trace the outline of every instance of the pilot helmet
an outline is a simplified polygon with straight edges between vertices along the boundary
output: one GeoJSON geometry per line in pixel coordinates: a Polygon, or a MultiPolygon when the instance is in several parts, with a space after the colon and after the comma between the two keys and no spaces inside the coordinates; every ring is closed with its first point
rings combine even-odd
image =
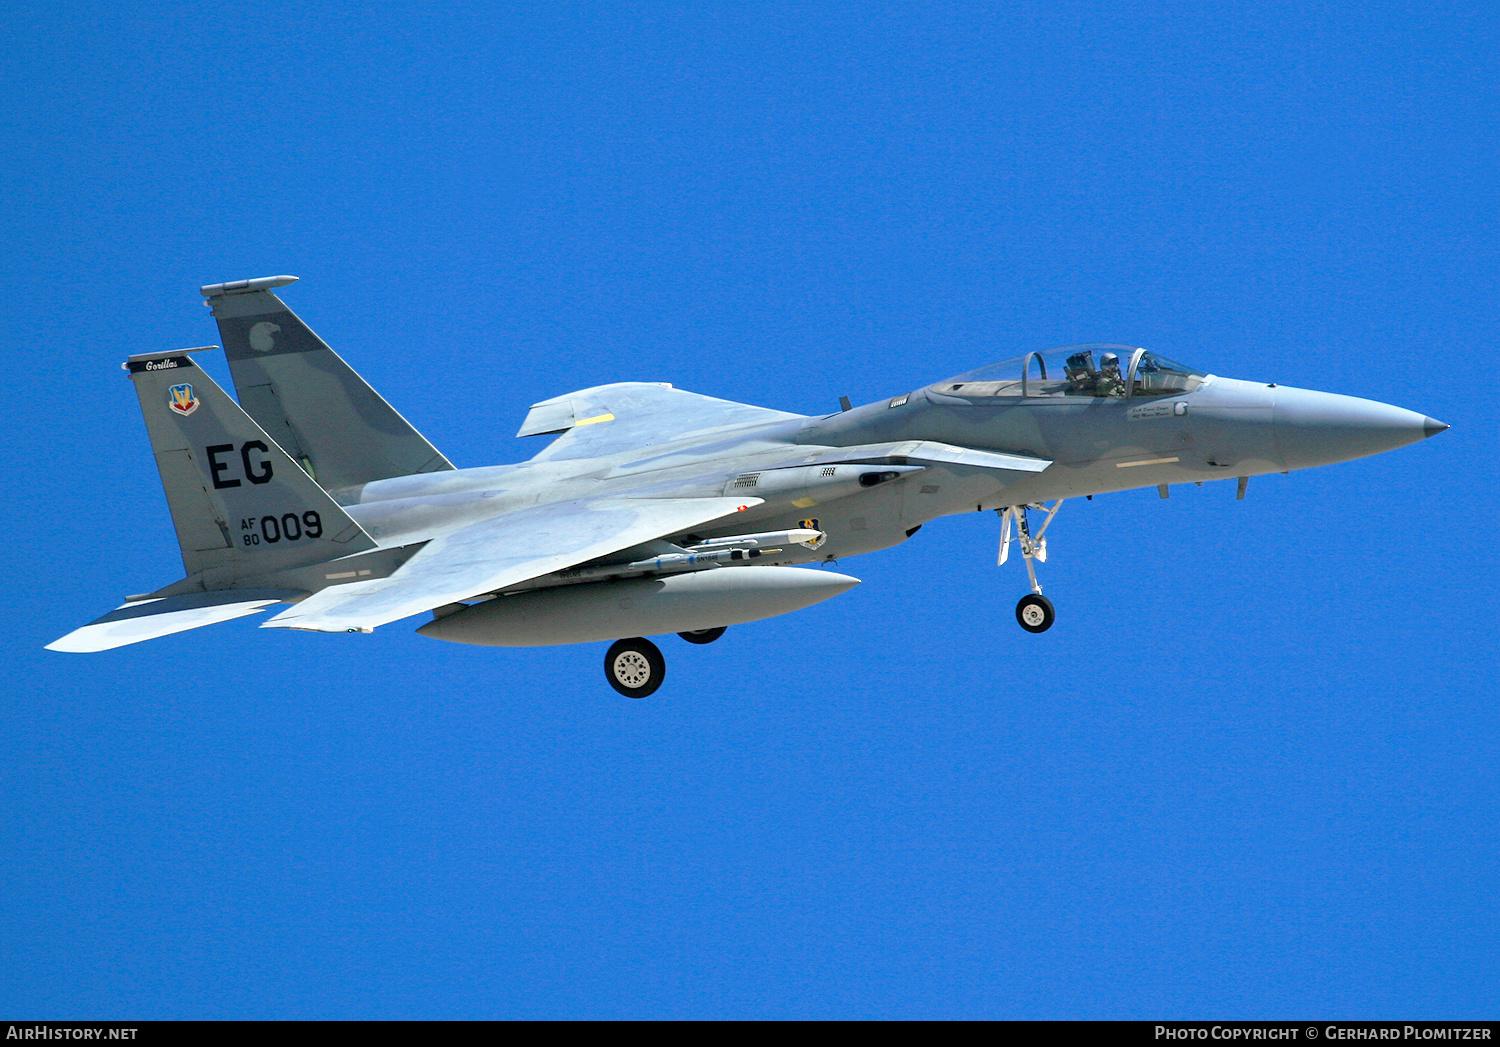
{"type": "Polygon", "coordinates": [[[1111,352],[1104,352],[1100,358],[1100,368],[1103,370],[1119,370],[1119,360],[1117,355],[1111,352]]]}

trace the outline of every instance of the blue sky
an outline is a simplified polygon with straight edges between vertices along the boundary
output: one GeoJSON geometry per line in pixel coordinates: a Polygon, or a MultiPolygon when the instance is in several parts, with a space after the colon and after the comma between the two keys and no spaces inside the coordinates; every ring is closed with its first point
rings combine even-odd
{"type": "Polygon", "coordinates": [[[494,5],[430,11],[385,4],[268,3],[249,9],[186,4],[7,4],[0,118],[0,287],[13,366],[0,381],[13,446],[0,462],[8,505],[1,544],[11,597],[0,720],[0,1010],[15,1017],[1493,1017],[1497,1008],[1496,410],[1497,16],[1481,4],[494,5]],[[181,566],[133,395],[117,365],[127,354],[216,342],[199,284],[279,273],[302,277],[283,297],[460,467],[523,459],[540,445],[512,438],[529,403],[601,381],[646,380],[806,414],[871,400],[1032,349],[1089,340],[1142,344],[1209,371],[1392,401],[1452,424],[1440,438],[1358,463],[1255,480],[1241,503],[1229,483],[1070,502],[1055,522],[1043,578],[1060,618],[1043,637],[1015,626],[1022,565],[994,566],[995,517],[938,520],[901,548],[843,562],[865,584],[833,601],[693,648],[669,637],[666,687],[642,703],[619,698],[600,678],[601,646],[499,651],[434,643],[398,622],[369,636],[308,636],[233,623],[95,656],[57,655],[41,646],[133,594],[175,580],[181,566]]]}

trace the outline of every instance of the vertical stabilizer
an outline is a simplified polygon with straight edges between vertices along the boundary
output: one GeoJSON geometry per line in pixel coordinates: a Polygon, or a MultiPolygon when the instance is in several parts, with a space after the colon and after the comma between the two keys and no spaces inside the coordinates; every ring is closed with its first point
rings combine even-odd
{"type": "Polygon", "coordinates": [[[376,548],[376,544],[327,493],[187,355],[195,349],[130,357],[125,366],[136,389],[188,574],[199,576],[207,589],[231,588],[240,580],[376,548]]]}
{"type": "Polygon", "coordinates": [[[329,491],[396,476],[453,469],[453,465],[312,331],[272,291],[297,279],[283,276],[204,286],[201,291],[214,311],[242,407],[329,491]]]}

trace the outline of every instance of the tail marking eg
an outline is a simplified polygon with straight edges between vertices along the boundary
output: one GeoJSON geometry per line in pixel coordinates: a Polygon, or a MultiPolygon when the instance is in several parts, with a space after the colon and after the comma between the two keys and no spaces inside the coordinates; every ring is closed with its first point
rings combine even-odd
{"type": "Polygon", "coordinates": [[[178,536],[186,571],[208,590],[240,588],[273,573],[338,558],[375,548],[376,544],[321,487],[184,352],[133,356],[126,365],[136,388],[178,536]]]}

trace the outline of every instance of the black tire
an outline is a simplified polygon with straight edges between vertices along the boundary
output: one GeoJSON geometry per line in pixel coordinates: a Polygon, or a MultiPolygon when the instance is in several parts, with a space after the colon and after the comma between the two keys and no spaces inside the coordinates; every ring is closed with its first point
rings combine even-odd
{"type": "Polygon", "coordinates": [[[711,643],[723,636],[726,631],[726,627],[711,628],[678,633],[679,637],[690,643],[703,645],[711,643]]]}
{"type": "Polygon", "coordinates": [[[1049,630],[1055,620],[1055,610],[1050,600],[1040,594],[1028,594],[1019,601],[1016,610],[1016,618],[1022,628],[1032,633],[1041,633],[1049,630]]]}
{"type": "Polygon", "coordinates": [[[615,690],[628,697],[638,699],[651,695],[659,688],[665,677],[665,661],[658,648],[650,641],[643,638],[631,638],[617,641],[607,651],[604,664],[606,679],[615,690]]]}

